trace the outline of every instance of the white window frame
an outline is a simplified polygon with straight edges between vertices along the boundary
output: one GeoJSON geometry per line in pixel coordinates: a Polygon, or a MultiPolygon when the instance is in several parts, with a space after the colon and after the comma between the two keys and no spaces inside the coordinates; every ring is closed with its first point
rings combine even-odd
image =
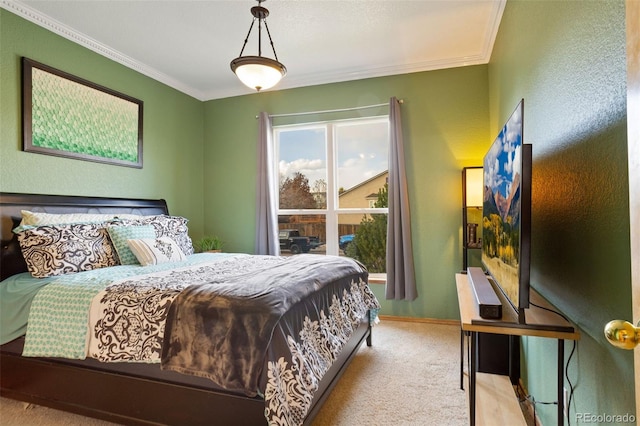
{"type": "Polygon", "coordinates": [[[336,131],[338,127],[357,123],[361,124],[386,122],[388,137],[390,128],[388,115],[372,117],[326,121],[312,123],[283,125],[273,126],[273,140],[275,156],[274,166],[274,176],[278,176],[275,183],[274,193],[276,197],[277,215],[324,215],[326,220],[326,255],[339,255],[338,216],[344,214],[374,214],[379,213],[388,214],[388,208],[338,208],[339,189],[337,185],[337,171],[338,167],[336,155],[336,131]],[[279,209],[279,163],[280,159],[279,144],[279,133],[293,129],[317,129],[319,128],[326,129],[325,137],[327,176],[327,194],[326,201],[327,205],[325,209],[279,209]]]}

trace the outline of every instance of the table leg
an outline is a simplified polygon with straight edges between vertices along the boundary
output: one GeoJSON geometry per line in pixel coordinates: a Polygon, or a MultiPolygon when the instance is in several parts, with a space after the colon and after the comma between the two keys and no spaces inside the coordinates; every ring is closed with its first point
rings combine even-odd
{"type": "Polygon", "coordinates": [[[558,400],[557,411],[557,424],[560,426],[564,425],[564,339],[558,339],[558,344],[557,375],[557,396],[558,400]]]}
{"type": "Polygon", "coordinates": [[[477,339],[477,333],[472,331],[470,333],[470,354],[469,385],[469,398],[470,426],[475,426],[476,402],[476,377],[477,339]]]}
{"type": "Polygon", "coordinates": [[[460,390],[464,390],[463,380],[464,358],[464,339],[465,331],[461,329],[460,334],[461,338],[460,347],[460,390]]]}

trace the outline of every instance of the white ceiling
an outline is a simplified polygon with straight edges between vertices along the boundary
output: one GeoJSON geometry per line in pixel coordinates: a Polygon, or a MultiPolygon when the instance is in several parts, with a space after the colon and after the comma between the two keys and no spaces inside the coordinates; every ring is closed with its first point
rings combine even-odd
{"type": "MultiPolygon", "coordinates": [[[[279,60],[287,67],[288,73],[274,90],[358,79],[488,63],[506,0],[269,0],[262,4],[271,11],[267,21],[279,60]]],[[[250,8],[258,3],[253,0],[111,0],[38,0],[0,0],[0,6],[56,33],[200,100],[208,100],[253,93],[231,73],[229,62],[238,56],[252,20],[250,8]]],[[[257,32],[255,26],[243,55],[257,55],[257,32]]],[[[267,38],[263,31],[262,56],[273,57],[267,38]]]]}

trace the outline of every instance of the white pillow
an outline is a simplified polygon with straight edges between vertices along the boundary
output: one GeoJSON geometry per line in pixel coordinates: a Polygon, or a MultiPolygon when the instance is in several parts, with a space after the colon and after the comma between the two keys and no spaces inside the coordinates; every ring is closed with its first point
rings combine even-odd
{"type": "Polygon", "coordinates": [[[57,214],[37,212],[33,212],[26,210],[21,210],[22,221],[20,224],[21,226],[28,225],[36,226],[49,225],[55,225],[92,222],[100,222],[110,220],[115,218],[128,219],[140,219],[141,215],[127,214],[121,214],[113,213],[109,214],[93,213],[73,213],[57,214]]]}
{"type": "Polygon", "coordinates": [[[186,259],[185,255],[177,244],[173,239],[166,237],[160,237],[153,239],[131,239],[127,240],[129,247],[142,266],[172,262],[178,262],[186,259]]]}

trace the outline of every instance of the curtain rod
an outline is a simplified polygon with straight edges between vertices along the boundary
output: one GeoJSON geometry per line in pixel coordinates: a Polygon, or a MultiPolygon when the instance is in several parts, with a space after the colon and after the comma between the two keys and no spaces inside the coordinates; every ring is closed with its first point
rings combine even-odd
{"type": "MultiPolygon", "coordinates": [[[[326,110],[315,111],[294,113],[274,114],[269,115],[270,118],[281,117],[295,116],[316,114],[333,113],[338,112],[342,112],[353,111],[363,109],[368,109],[378,107],[387,106],[390,104],[388,103],[384,103],[355,107],[338,109],[326,110]]],[[[397,101],[401,104],[403,104],[403,100],[401,99],[397,101]]],[[[257,118],[260,116],[256,116],[256,120],[257,118]]]]}

